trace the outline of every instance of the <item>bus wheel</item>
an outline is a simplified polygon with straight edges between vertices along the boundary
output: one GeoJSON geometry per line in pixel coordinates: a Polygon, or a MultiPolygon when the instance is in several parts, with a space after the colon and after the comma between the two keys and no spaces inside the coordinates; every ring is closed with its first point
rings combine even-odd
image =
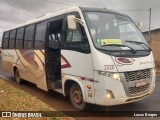
{"type": "Polygon", "coordinates": [[[19,74],[18,69],[15,69],[14,75],[15,75],[16,82],[19,84],[23,83],[22,82],[22,81],[19,74]]]}
{"type": "Polygon", "coordinates": [[[70,100],[73,106],[74,107],[79,110],[84,110],[86,108],[86,104],[83,99],[82,91],[79,85],[77,84],[73,84],[70,89],[70,100]]]}

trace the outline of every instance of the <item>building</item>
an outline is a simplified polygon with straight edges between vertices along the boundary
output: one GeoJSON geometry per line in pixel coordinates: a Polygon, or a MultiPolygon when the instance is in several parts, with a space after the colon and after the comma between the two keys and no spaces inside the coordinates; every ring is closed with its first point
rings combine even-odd
{"type": "Polygon", "coordinates": [[[150,31],[150,35],[149,37],[149,32],[148,31],[143,33],[144,36],[148,43],[151,48],[152,49],[156,64],[157,72],[160,73],[160,28],[156,29],[150,31]]]}

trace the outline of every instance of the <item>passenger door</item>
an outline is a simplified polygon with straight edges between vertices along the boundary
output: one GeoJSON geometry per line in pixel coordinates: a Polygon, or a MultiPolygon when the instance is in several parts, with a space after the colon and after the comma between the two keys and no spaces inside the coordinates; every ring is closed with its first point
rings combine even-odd
{"type": "Polygon", "coordinates": [[[60,47],[62,26],[63,22],[63,14],[62,16],[58,16],[53,19],[49,21],[48,26],[47,38],[46,45],[46,75],[48,83],[48,87],[51,89],[56,90],[61,90],[62,86],[61,75],[61,49],[60,47]]]}
{"type": "Polygon", "coordinates": [[[65,79],[65,75],[66,75],[68,79],[76,78],[80,81],[76,81],[79,83],[83,93],[85,97],[84,100],[90,102],[90,103],[94,103],[94,92],[93,75],[93,70],[91,52],[90,47],[87,36],[86,31],[83,25],[82,25],[78,22],[76,22],[76,29],[73,29],[69,28],[68,24],[67,17],[73,15],[77,18],[81,18],[78,12],[70,12],[72,13],[67,13],[65,19],[65,26],[64,31],[65,31],[63,39],[63,46],[61,50],[61,53],[63,57],[61,59],[62,72],[65,79]],[[87,89],[86,86],[89,85],[91,86],[91,89],[87,89]]]}

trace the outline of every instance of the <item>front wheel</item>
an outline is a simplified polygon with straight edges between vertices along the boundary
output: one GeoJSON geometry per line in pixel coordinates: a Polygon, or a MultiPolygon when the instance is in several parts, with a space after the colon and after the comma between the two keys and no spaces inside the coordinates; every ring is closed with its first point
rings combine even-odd
{"type": "Polygon", "coordinates": [[[82,91],[79,85],[75,83],[75,84],[72,85],[70,89],[70,100],[74,108],[79,109],[77,110],[82,110],[86,109],[87,103],[85,103],[83,98],[82,91]]]}
{"type": "Polygon", "coordinates": [[[14,75],[17,83],[20,84],[22,83],[22,79],[21,79],[17,68],[14,72],[14,75]]]}

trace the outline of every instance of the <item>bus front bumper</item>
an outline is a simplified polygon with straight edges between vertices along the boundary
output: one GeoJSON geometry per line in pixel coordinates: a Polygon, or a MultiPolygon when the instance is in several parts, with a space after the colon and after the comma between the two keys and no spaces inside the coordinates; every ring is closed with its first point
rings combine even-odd
{"type": "Polygon", "coordinates": [[[104,102],[100,104],[96,104],[98,105],[107,106],[112,106],[117,105],[130,103],[141,100],[151,95],[153,92],[155,88],[155,84],[154,86],[151,86],[150,90],[146,93],[138,96],[132,97],[127,97],[127,96],[123,98],[109,99],[104,100],[104,102]]]}

